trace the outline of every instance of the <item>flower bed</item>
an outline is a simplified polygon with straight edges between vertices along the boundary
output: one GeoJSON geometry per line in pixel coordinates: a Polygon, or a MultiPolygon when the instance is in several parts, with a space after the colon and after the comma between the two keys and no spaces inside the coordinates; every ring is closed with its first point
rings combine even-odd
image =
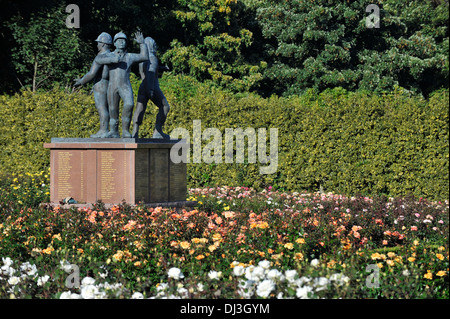
{"type": "Polygon", "coordinates": [[[230,187],[191,189],[189,199],[199,201],[199,206],[190,211],[147,207],[143,205],[131,207],[124,203],[107,209],[99,202],[92,208],[68,209],[27,207],[6,199],[12,196],[5,183],[2,187],[0,225],[0,253],[3,263],[0,269],[0,297],[5,298],[303,298],[448,298],[448,232],[449,228],[448,201],[432,203],[424,199],[411,198],[361,197],[348,198],[336,194],[304,193],[284,193],[268,189],[261,192],[242,187],[230,187]]]}

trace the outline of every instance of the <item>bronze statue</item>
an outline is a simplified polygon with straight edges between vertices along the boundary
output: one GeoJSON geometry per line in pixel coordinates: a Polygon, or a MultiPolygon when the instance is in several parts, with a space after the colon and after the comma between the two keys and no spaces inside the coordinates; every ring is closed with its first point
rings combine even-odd
{"type": "Polygon", "coordinates": [[[170,107],[169,103],[160,88],[158,78],[158,72],[167,69],[160,68],[156,54],[157,46],[154,40],[150,37],[146,37],[144,41],[148,52],[148,60],[139,64],[139,69],[142,81],[138,91],[137,103],[135,112],[133,116],[133,130],[132,137],[138,138],[139,131],[139,127],[142,123],[148,101],[151,100],[159,109],[156,119],[154,132],[152,137],[160,139],[170,139],[169,135],[163,133],[162,129],[167,117],[170,107]]]}
{"type": "Polygon", "coordinates": [[[109,75],[109,71],[108,64],[112,63],[116,63],[119,61],[119,57],[113,54],[110,50],[112,44],[112,36],[105,32],[103,32],[96,38],[98,53],[93,62],[89,72],[80,79],[76,79],[74,86],[80,86],[92,80],[94,80],[93,90],[96,107],[99,114],[100,122],[100,127],[99,131],[91,136],[92,138],[107,137],[109,130],[108,131],[109,118],[110,120],[107,99],[107,94],[109,75]]]}
{"type": "Polygon", "coordinates": [[[126,49],[127,45],[127,37],[123,32],[119,32],[114,37],[114,44],[116,49],[113,53],[119,57],[118,63],[109,64],[109,73],[108,98],[110,122],[109,123],[110,129],[107,137],[119,137],[118,127],[119,107],[120,97],[123,101],[122,124],[122,138],[132,137],[129,131],[134,104],[133,92],[129,77],[132,65],[135,63],[143,62],[148,60],[148,51],[142,33],[136,32],[135,41],[140,44],[140,54],[128,53],[126,49]]]}

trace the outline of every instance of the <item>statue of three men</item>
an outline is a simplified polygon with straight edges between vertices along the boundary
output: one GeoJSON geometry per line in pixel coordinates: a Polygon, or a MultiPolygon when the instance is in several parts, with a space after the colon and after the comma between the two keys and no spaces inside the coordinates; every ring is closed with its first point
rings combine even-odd
{"type": "Polygon", "coordinates": [[[80,86],[94,79],[93,93],[100,120],[100,130],[90,137],[95,138],[116,138],[120,137],[118,128],[119,124],[119,108],[120,98],[123,102],[122,118],[122,138],[139,138],[139,127],[142,123],[148,101],[151,100],[159,109],[152,138],[165,139],[170,139],[169,135],[163,133],[162,129],[170,109],[168,102],[159,86],[158,73],[160,69],[156,53],[157,47],[155,41],[149,37],[144,38],[141,32],[136,32],[135,41],[140,44],[140,54],[130,53],[126,50],[128,39],[123,32],[116,33],[113,40],[108,33],[102,32],[96,40],[99,52],[92,64],[90,71],[80,79],[75,80],[75,86],[80,86]],[[131,68],[135,63],[139,63],[139,72],[142,80],[138,93],[136,110],[133,115],[134,100],[130,77],[131,68]],[[129,131],[132,117],[133,119],[133,133],[129,131]],[[115,51],[111,52],[112,43],[116,47],[115,51]]]}

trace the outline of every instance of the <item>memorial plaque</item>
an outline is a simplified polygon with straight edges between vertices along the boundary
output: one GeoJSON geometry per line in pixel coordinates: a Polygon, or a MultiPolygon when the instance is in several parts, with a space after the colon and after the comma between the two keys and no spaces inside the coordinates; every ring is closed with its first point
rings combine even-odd
{"type": "Polygon", "coordinates": [[[170,161],[170,175],[169,186],[170,184],[169,193],[169,201],[176,201],[185,200],[186,196],[187,187],[186,172],[187,174],[186,167],[186,163],[180,163],[176,164],[170,161]]]}
{"type": "Polygon", "coordinates": [[[85,165],[86,151],[78,150],[56,150],[53,155],[53,166],[51,169],[55,172],[53,179],[54,184],[52,188],[51,200],[57,202],[61,201],[69,196],[79,201],[85,201],[86,197],[86,172],[85,165]]]}
{"type": "Polygon", "coordinates": [[[150,152],[149,168],[150,174],[150,202],[165,202],[169,200],[169,178],[168,180],[169,172],[169,149],[151,149],[150,152]]]}
{"type": "Polygon", "coordinates": [[[119,203],[124,200],[128,202],[134,202],[134,198],[130,198],[129,189],[131,182],[129,178],[129,171],[130,163],[128,151],[122,150],[97,150],[97,195],[98,199],[106,203],[119,203]]]}
{"type": "Polygon", "coordinates": [[[137,149],[135,153],[135,199],[136,203],[141,201],[145,203],[150,201],[149,194],[149,149],[137,149]]]}

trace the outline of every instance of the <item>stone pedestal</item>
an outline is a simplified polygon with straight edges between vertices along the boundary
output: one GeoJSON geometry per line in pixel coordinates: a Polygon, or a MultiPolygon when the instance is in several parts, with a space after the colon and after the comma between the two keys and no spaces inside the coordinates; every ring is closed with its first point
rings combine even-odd
{"type": "Polygon", "coordinates": [[[141,203],[165,206],[178,206],[186,204],[187,185],[186,176],[186,164],[182,162],[175,164],[170,160],[170,151],[173,145],[184,141],[176,140],[165,141],[158,139],[109,138],[52,138],[50,143],[45,143],[44,147],[50,149],[50,164],[51,168],[50,183],[50,198],[51,204],[58,204],[67,197],[71,197],[81,204],[92,204],[99,200],[106,204],[119,204],[123,201],[131,205],[141,203]]]}

